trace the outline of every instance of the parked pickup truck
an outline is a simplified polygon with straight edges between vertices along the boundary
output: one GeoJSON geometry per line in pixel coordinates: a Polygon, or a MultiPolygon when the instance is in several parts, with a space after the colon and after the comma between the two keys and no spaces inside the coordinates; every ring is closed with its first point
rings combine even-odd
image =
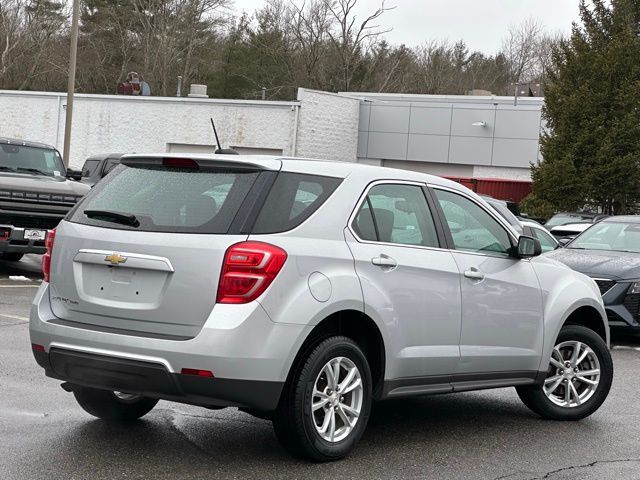
{"type": "Polygon", "coordinates": [[[86,192],[91,188],[71,178],[77,175],[71,170],[66,170],[59,152],[54,147],[40,143],[0,137],[0,259],[18,261],[26,253],[45,253],[45,238],[47,231],[56,227],[59,222],[86,192]]]}

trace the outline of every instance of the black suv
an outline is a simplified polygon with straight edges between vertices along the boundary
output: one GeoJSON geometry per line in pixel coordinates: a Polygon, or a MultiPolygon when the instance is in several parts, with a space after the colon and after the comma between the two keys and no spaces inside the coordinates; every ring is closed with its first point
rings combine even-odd
{"type": "Polygon", "coordinates": [[[82,168],[82,175],[81,182],[92,187],[118,165],[123,154],[119,153],[107,154],[97,155],[87,158],[82,168]]]}
{"type": "Polygon", "coordinates": [[[47,231],[56,227],[59,222],[90,188],[72,179],[75,175],[74,171],[65,169],[62,159],[58,151],[52,146],[40,143],[0,137],[0,259],[17,261],[26,253],[45,253],[45,237],[47,231]]]}

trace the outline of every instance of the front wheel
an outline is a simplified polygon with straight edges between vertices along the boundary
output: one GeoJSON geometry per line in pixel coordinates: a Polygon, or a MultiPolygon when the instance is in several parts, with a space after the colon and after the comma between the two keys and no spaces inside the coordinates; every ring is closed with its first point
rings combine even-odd
{"type": "Polygon", "coordinates": [[[613,377],[613,362],[606,344],[599,335],[592,330],[582,326],[570,325],[561,330],[552,353],[547,371],[547,375],[542,386],[528,387],[517,387],[517,392],[523,403],[533,411],[545,418],[557,420],[579,420],[592,414],[603,404],[610,390],[613,377]]]}
{"type": "Polygon", "coordinates": [[[155,406],[159,400],[138,395],[121,392],[96,389],[84,387],[78,387],[73,392],[77,402],[86,412],[94,416],[105,420],[116,421],[133,421],[149,413],[155,406]]]}
{"type": "Polygon", "coordinates": [[[286,386],[279,406],[273,418],[274,429],[279,440],[291,453],[316,461],[332,461],[346,457],[356,445],[366,428],[371,408],[371,375],[367,359],[356,343],[348,337],[336,336],[320,342],[302,361],[286,386]]]}

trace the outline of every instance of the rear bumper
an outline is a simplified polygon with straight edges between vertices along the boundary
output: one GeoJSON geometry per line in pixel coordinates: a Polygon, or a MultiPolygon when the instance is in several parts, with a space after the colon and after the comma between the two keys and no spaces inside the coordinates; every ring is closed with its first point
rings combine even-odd
{"type": "Polygon", "coordinates": [[[218,407],[233,406],[253,408],[265,411],[274,410],[278,403],[284,382],[275,382],[210,378],[171,373],[161,364],[79,352],[57,348],[53,348],[48,352],[33,351],[37,363],[44,369],[47,376],[81,386],[138,394],[153,398],[158,398],[208,407],[218,407]]]}
{"type": "MultiPolygon", "coordinates": [[[[312,327],[273,322],[257,302],[245,305],[216,305],[198,335],[189,340],[174,340],[130,335],[60,324],[51,311],[48,284],[43,283],[33,301],[30,319],[30,331],[31,343],[44,346],[44,352],[34,352],[36,359],[50,377],[76,384],[99,388],[143,394],[152,397],[193,404],[216,406],[240,406],[268,411],[275,409],[294,357],[312,327]],[[181,375],[182,368],[207,370],[213,372],[214,378],[181,375]]],[[[188,316],[188,305],[184,313],[188,316]]]]}
{"type": "Polygon", "coordinates": [[[39,241],[29,240],[24,238],[25,229],[20,227],[16,227],[12,225],[0,224],[0,253],[29,253],[44,254],[46,251],[44,240],[39,241]],[[4,234],[4,233],[8,231],[10,233],[7,239],[4,234]]]}

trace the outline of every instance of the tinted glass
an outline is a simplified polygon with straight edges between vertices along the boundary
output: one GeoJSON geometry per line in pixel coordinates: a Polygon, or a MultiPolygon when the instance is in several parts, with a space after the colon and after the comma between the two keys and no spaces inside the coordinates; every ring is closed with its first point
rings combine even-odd
{"type": "Polygon", "coordinates": [[[461,195],[436,189],[436,195],[441,206],[450,231],[452,236],[455,248],[459,250],[483,253],[489,253],[507,256],[512,245],[509,236],[504,228],[482,208],[474,202],[461,195]]]}
{"type": "Polygon", "coordinates": [[[0,170],[11,170],[22,173],[29,173],[27,169],[34,169],[51,176],[62,176],[66,170],[58,152],[52,149],[31,147],[25,146],[0,144],[0,170]]]}
{"type": "Polygon", "coordinates": [[[542,252],[546,252],[550,251],[555,250],[557,246],[557,242],[548,234],[544,231],[538,228],[531,228],[536,238],[541,242],[542,252]]]}
{"type": "Polygon", "coordinates": [[[395,184],[376,185],[370,189],[367,199],[361,207],[353,223],[353,228],[363,240],[374,240],[391,243],[435,247],[439,246],[438,240],[433,219],[421,187],[416,186],[395,184]]]}
{"type": "Polygon", "coordinates": [[[330,197],[342,180],[337,178],[313,175],[281,172],[274,183],[253,227],[252,233],[261,234],[284,232],[292,229],[298,226],[307,219],[330,197]]]}
{"type": "Polygon", "coordinates": [[[378,241],[378,237],[371,212],[370,201],[368,198],[360,208],[352,224],[352,227],[360,239],[370,241],[378,241]]]}
{"type": "Polygon", "coordinates": [[[602,222],[594,225],[585,231],[566,248],[575,249],[607,250],[640,253],[640,224],[635,223],[602,222]]]}
{"type": "Polygon", "coordinates": [[[111,228],[150,231],[197,233],[226,233],[251,187],[258,176],[257,172],[203,171],[152,168],[135,168],[118,166],[115,175],[97,184],[71,217],[71,221],[111,228]],[[140,223],[138,228],[88,217],[83,212],[87,210],[107,210],[134,215],[140,223]]]}
{"type": "Polygon", "coordinates": [[[82,170],[82,177],[90,177],[95,171],[98,167],[100,162],[99,160],[87,160],[84,164],[82,170]]]}
{"type": "Polygon", "coordinates": [[[120,163],[120,159],[110,158],[112,159],[108,159],[106,163],[103,171],[102,176],[105,176],[112,170],[120,163]]]}

